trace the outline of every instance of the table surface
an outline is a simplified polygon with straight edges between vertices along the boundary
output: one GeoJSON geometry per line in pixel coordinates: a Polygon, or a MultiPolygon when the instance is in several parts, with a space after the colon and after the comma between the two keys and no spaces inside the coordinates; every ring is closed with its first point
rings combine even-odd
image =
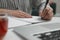
{"type": "MultiPolygon", "coordinates": [[[[17,39],[17,40],[23,40],[18,35],[13,32],[13,28],[8,30],[7,34],[6,35],[5,37],[4,40],[16,40],[17,39]]],[[[53,17],[52,20],[45,23],[56,23],[57,22],[58,23],[60,21],[60,17],[53,17]]],[[[13,26],[14,25],[15,26],[17,27],[17,26],[21,26],[16,24],[15,25],[13,24],[13,25],[11,25],[11,23],[10,23],[10,26],[13,26]],[[17,25],[17,26],[16,25],[17,25]]],[[[29,23],[27,23],[25,20],[26,23],[28,24],[25,24],[26,25],[29,24],[29,23]]],[[[22,20],[18,19],[19,21],[22,21],[22,20]]],[[[38,17],[36,19],[40,17],[38,17]]],[[[27,18],[28,21],[28,18],[27,18]]],[[[23,22],[22,25],[23,25],[23,22]]],[[[21,22],[20,23],[21,24],[21,22]]],[[[30,23],[30,24],[32,24],[30,23]]],[[[35,16],[34,16],[35,17],[35,16]]],[[[15,18],[14,18],[15,19],[15,18]]],[[[12,21],[13,22],[13,21],[12,21]]],[[[14,21],[15,22],[15,21],[14,21]]],[[[18,23],[19,24],[19,23],[18,23]]]]}

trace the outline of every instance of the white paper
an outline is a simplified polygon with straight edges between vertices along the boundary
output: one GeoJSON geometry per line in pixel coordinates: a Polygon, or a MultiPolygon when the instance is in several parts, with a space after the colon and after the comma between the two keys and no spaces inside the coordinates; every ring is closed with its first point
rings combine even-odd
{"type": "Polygon", "coordinates": [[[9,18],[9,22],[8,26],[10,26],[8,28],[16,27],[26,25],[33,23],[39,23],[50,22],[50,23],[53,22],[51,23],[55,22],[59,22],[60,18],[60,17],[53,17],[52,20],[48,21],[41,20],[41,18],[37,16],[32,16],[32,18],[21,18],[11,17],[7,17],[9,18]]]}
{"type": "Polygon", "coordinates": [[[17,18],[17,20],[26,21],[24,22],[33,23],[40,23],[44,22],[44,20],[40,20],[42,19],[38,16],[32,16],[32,18],[17,18]]]}
{"type": "Polygon", "coordinates": [[[20,18],[20,20],[30,23],[42,23],[46,22],[53,23],[57,22],[60,23],[60,17],[51,17],[53,18],[49,21],[43,20],[41,20],[41,17],[37,16],[32,16],[32,18],[20,18]]]}
{"type": "Polygon", "coordinates": [[[8,17],[9,21],[8,19],[8,28],[16,27],[26,25],[31,24],[23,21],[17,20],[16,19],[15,17],[14,17],[8,17]]]}

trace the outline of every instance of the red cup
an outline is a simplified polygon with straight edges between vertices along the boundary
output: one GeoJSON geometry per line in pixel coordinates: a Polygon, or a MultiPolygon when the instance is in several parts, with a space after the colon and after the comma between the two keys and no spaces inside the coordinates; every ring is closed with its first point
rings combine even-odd
{"type": "Polygon", "coordinates": [[[8,28],[8,19],[5,14],[0,14],[0,40],[4,40],[3,39],[7,32],[8,28]]]}

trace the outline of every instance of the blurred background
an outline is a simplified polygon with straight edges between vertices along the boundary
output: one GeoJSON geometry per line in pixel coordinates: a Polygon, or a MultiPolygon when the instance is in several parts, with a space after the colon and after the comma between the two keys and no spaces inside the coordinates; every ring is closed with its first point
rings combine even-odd
{"type": "MultiPolygon", "coordinates": [[[[50,0],[50,5],[53,9],[54,11],[54,15],[58,17],[60,17],[60,0],[50,0]]],[[[34,12],[34,8],[35,6],[32,8],[33,12],[32,10],[32,15],[38,16],[37,13],[38,12],[34,12]],[[35,13],[36,13],[36,14],[35,15],[35,13]]],[[[42,2],[39,2],[42,0],[38,0],[37,4],[40,5],[38,4],[42,2]]],[[[36,0],[35,1],[33,0],[33,2],[32,4],[34,5],[36,1],[36,0]]],[[[31,4],[32,0],[31,0],[29,0],[31,4]]],[[[31,6],[32,6],[33,5],[31,5],[31,6]]],[[[36,10],[35,9],[35,11],[36,11],[36,10]]]]}
{"type": "MultiPolygon", "coordinates": [[[[6,8],[15,10],[19,9],[17,10],[21,10],[31,14],[31,15],[38,16],[38,12],[39,6],[42,0],[18,0],[20,1],[14,0],[0,0],[0,8],[6,8]],[[7,2],[6,3],[6,1],[7,1],[7,2]],[[14,2],[13,3],[13,1],[14,1],[14,2]],[[16,4],[16,5],[15,6],[15,4],[16,4]]],[[[60,17],[60,0],[50,0],[50,5],[53,9],[54,11],[54,15],[58,17],[60,17]]]]}
{"type": "Polygon", "coordinates": [[[56,4],[56,15],[54,15],[60,17],[60,0],[54,0],[54,1],[56,4]]]}
{"type": "MultiPolygon", "coordinates": [[[[53,9],[54,10],[54,14],[55,16],[60,17],[60,0],[50,0],[50,5],[53,9]]],[[[40,1],[41,1],[42,0],[40,0],[40,1]]]]}

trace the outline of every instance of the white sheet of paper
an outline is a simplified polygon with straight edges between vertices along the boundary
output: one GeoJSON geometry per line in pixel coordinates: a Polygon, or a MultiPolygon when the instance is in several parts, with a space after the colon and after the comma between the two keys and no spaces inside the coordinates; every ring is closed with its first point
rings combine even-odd
{"type": "Polygon", "coordinates": [[[25,21],[16,20],[16,18],[14,17],[8,17],[8,28],[16,27],[26,25],[31,23],[23,22],[25,21]]]}
{"type": "Polygon", "coordinates": [[[33,23],[40,23],[44,22],[44,20],[40,20],[42,19],[38,16],[32,16],[32,18],[17,18],[17,20],[26,21],[24,22],[33,23]]]}
{"type": "Polygon", "coordinates": [[[50,21],[47,21],[41,20],[41,18],[37,16],[32,16],[32,18],[20,18],[12,17],[8,17],[9,19],[9,25],[8,23],[9,27],[8,28],[14,27],[21,26],[33,23],[38,23],[51,22],[59,22],[60,18],[60,17],[52,17],[54,18],[50,21]]]}
{"type": "Polygon", "coordinates": [[[41,21],[41,17],[37,16],[32,16],[32,18],[21,18],[19,19],[29,23],[42,23],[47,22],[52,23],[59,22],[60,24],[59,20],[60,22],[60,17],[53,17],[50,21],[42,20],[41,21]]]}

